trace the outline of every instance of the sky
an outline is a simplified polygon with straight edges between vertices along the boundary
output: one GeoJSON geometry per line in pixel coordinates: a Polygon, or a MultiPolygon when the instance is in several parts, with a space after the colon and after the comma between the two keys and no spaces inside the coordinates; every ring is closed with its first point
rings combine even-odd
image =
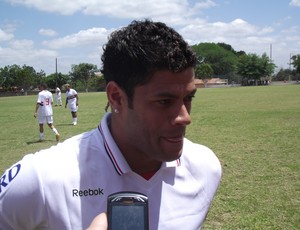
{"type": "Polygon", "coordinates": [[[43,0],[0,0],[0,68],[12,64],[32,66],[38,73],[42,70],[48,75],[57,71],[66,74],[70,72],[72,65],[82,63],[91,63],[101,67],[101,60],[102,48],[111,32],[127,25],[134,20],[150,19],[154,21],[160,21],[177,30],[190,45],[198,44],[204,42],[216,43],[220,42],[231,45],[234,50],[259,55],[266,53],[276,65],[278,70],[282,68],[286,69],[290,68],[290,56],[300,54],[300,0],[166,0],[43,0]]]}

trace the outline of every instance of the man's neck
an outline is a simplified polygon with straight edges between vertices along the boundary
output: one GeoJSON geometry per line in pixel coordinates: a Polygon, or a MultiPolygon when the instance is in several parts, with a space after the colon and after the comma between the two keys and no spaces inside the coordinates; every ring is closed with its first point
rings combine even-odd
{"type": "Polygon", "coordinates": [[[115,142],[118,146],[122,154],[126,160],[131,169],[136,173],[142,176],[144,174],[151,173],[155,174],[160,168],[162,163],[155,160],[149,158],[145,153],[141,152],[137,149],[133,148],[119,135],[120,133],[118,128],[114,128],[118,126],[119,125],[112,125],[113,121],[114,123],[112,116],[110,116],[107,121],[108,127],[115,142]]]}

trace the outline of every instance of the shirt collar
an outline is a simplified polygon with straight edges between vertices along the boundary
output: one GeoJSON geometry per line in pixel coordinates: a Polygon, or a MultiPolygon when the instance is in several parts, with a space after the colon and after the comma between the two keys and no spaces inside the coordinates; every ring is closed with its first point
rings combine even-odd
{"type": "MultiPolygon", "coordinates": [[[[109,129],[109,125],[111,118],[111,113],[106,113],[98,127],[98,129],[103,137],[104,145],[106,152],[110,159],[115,169],[119,175],[122,175],[130,171],[132,171],[130,167],[126,161],[123,155],[114,140],[109,129]]],[[[179,159],[169,162],[164,162],[161,167],[163,168],[172,167],[176,167],[181,165],[180,159],[179,159]]]]}

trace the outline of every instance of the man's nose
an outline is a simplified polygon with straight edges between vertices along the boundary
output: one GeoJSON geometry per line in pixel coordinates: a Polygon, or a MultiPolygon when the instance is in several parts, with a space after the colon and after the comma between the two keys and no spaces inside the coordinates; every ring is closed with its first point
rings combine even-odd
{"type": "Polygon", "coordinates": [[[183,104],[180,108],[176,117],[175,117],[173,121],[173,125],[181,125],[186,126],[190,124],[191,123],[191,119],[189,111],[185,105],[183,104]]]}

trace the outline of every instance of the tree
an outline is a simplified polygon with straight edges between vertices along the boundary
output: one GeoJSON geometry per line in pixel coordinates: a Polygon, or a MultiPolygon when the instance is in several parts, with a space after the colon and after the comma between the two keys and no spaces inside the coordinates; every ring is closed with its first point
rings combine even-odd
{"type": "Polygon", "coordinates": [[[0,68],[0,86],[4,89],[8,88],[10,84],[9,83],[9,70],[8,66],[4,66],[6,67],[0,68]]]}
{"type": "Polygon", "coordinates": [[[211,43],[200,43],[200,44],[192,46],[192,49],[196,52],[197,56],[202,57],[205,59],[205,63],[209,63],[212,68],[215,75],[223,75],[223,76],[227,74],[235,71],[235,66],[237,62],[238,58],[235,51],[233,50],[231,46],[224,43],[217,43],[219,44],[211,43]]]}
{"type": "Polygon", "coordinates": [[[6,90],[18,89],[19,91],[22,87],[25,91],[25,95],[29,89],[34,86],[38,85],[42,80],[42,79],[45,75],[44,71],[42,69],[40,72],[36,72],[34,68],[30,66],[25,65],[21,67],[15,64],[10,66],[6,66],[0,69],[0,82],[2,87],[6,90]]]}
{"type": "Polygon", "coordinates": [[[73,65],[72,68],[70,75],[72,76],[74,81],[81,81],[84,86],[86,92],[88,92],[88,83],[91,78],[92,77],[94,76],[94,72],[97,70],[97,66],[92,64],[86,63],[81,63],[78,65],[73,65]]]}
{"type": "Polygon", "coordinates": [[[267,78],[273,74],[275,67],[276,66],[272,63],[270,61],[266,54],[263,54],[261,57],[256,54],[246,54],[248,55],[244,55],[240,56],[237,65],[237,73],[241,75],[243,77],[243,81],[246,85],[248,84],[244,82],[255,81],[255,85],[257,85],[257,81],[263,77],[267,78]]]}
{"type": "Polygon", "coordinates": [[[294,55],[291,57],[292,61],[292,63],[291,63],[294,67],[296,69],[296,73],[300,74],[300,55],[298,54],[299,55],[294,55]]]}
{"type": "Polygon", "coordinates": [[[235,51],[232,47],[231,45],[224,43],[217,43],[218,46],[219,44],[219,46],[224,48],[224,49],[229,51],[233,53],[238,56],[240,56],[246,54],[244,51],[235,51]]]}
{"type": "Polygon", "coordinates": [[[291,77],[292,71],[289,69],[285,69],[281,68],[278,72],[278,73],[273,76],[272,79],[274,81],[285,81],[289,80],[290,75],[291,77]]]}
{"type": "Polygon", "coordinates": [[[15,82],[18,86],[25,90],[25,94],[26,94],[30,87],[30,86],[35,85],[41,81],[41,79],[44,75],[44,73],[43,72],[39,73],[37,73],[33,67],[24,65],[21,69],[20,68],[15,82]]]}
{"type": "Polygon", "coordinates": [[[55,73],[51,74],[46,77],[45,81],[48,87],[52,89],[55,89],[56,87],[57,86],[61,88],[62,86],[63,85],[69,82],[70,78],[70,76],[66,74],[62,74],[61,72],[57,73],[57,74],[55,73]]]}
{"type": "Polygon", "coordinates": [[[206,87],[208,79],[211,79],[213,75],[213,70],[210,64],[205,63],[201,63],[196,66],[195,71],[196,78],[201,79],[203,80],[205,87],[206,87]]]}
{"type": "Polygon", "coordinates": [[[106,85],[104,77],[100,72],[96,73],[95,73],[93,77],[92,76],[89,82],[89,88],[94,90],[95,91],[105,91],[105,89],[106,85]]]}
{"type": "Polygon", "coordinates": [[[260,62],[260,66],[262,70],[262,77],[268,77],[272,76],[272,75],[274,72],[276,65],[270,61],[270,60],[266,53],[263,53],[260,59],[259,58],[260,62]]]}
{"type": "Polygon", "coordinates": [[[42,70],[39,71],[41,72],[36,72],[36,76],[34,76],[34,81],[33,79],[32,85],[38,86],[36,85],[38,85],[42,82],[45,82],[46,73],[42,70]]]}
{"type": "Polygon", "coordinates": [[[20,67],[20,66],[14,64],[14,65],[9,66],[5,66],[5,67],[0,69],[1,81],[1,86],[7,90],[9,90],[13,87],[16,87],[17,85],[16,80],[19,74],[21,68],[20,67]]]}

